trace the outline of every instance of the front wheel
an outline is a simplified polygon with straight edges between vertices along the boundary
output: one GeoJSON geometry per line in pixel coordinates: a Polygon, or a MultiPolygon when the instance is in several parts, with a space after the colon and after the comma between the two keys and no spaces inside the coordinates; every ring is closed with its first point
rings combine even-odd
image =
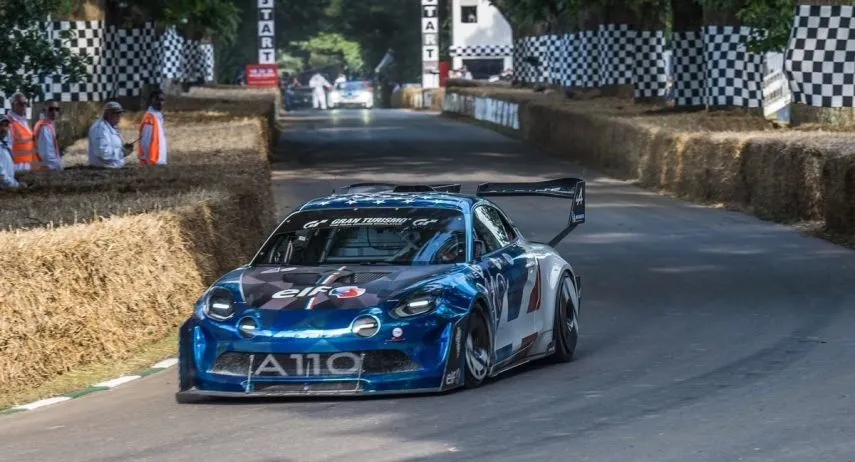
{"type": "Polygon", "coordinates": [[[570,277],[565,274],[560,282],[556,296],[555,309],[555,316],[553,332],[555,347],[555,352],[551,355],[550,360],[554,362],[565,363],[573,359],[578,341],[578,332],[577,313],[573,305],[572,296],[573,286],[570,277]]]}
{"type": "Polygon", "coordinates": [[[490,338],[486,320],[481,310],[474,310],[470,316],[466,337],[464,354],[466,365],[465,369],[466,371],[464,384],[466,388],[475,388],[481,386],[489,373],[490,363],[490,338]]]}

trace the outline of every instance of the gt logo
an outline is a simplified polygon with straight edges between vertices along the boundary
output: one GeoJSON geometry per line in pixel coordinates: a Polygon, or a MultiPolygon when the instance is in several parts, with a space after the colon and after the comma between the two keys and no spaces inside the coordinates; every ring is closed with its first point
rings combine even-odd
{"type": "Polygon", "coordinates": [[[325,223],[329,221],[328,219],[324,219],[322,220],[318,220],[310,221],[305,224],[304,223],[303,229],[311,229],[316,228],[320,225],[325,223]]]}
{"type": "Polygon", "coordinates": [[[438,220],[436,219],[417,219],[412,222],[413,227],[414,226],[425,226],[438,222],[438,220]]]}

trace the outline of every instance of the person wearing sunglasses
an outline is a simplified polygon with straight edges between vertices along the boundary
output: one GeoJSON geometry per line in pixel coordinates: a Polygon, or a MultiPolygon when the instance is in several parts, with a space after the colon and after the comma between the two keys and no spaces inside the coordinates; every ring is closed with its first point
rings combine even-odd
{"type": "Polygon", "coordinates": [[[38,154],[44,168],[50,170],[63,170],[62,155],[58,142],[56,131],[55,122],[61,110],[58,102],[54,100],[50,100],[45,103],[42,117],[35,125],[33,130],[38,154]]]}

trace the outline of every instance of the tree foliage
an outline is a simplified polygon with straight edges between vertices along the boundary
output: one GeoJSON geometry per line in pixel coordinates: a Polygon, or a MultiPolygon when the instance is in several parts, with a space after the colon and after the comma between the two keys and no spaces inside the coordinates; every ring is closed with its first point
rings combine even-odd
{"type": "Polygon", "coordinates": [[[305,53],[305,65],[311,68],[334,67],[345,70],[361,72],[363,68],[362,50],[359,43],[347,39],[337,33],[322,33],[306,41],[294,43],[305,53]]]}
{"type": "MultiPolygon", "coordinates": [[[[121,8],[126,15],[136,22],[153,21],[165,26],[175,26],[191,39],[198,39],[215,36],[220,43],[233,43],[241,20],[241,10],[247,8],[247,2],[240,2],[233,0],[128,0],[123,2],[127,7],[121,8]]],[[[108,0],[115,5],[117,0],[108,0]]],[[[254,2],[248,6],[255,6],[254,2]]]]}
{"type": "Polygon", "coordinates": [[[70,52],[67,41],[72,38],[72,31],[64,31],[53,37],[42,25],[51,13],[61,6],[60,0],[0,0],[0,24],[4,25],[3,33],[0,33],[0,90],[8,96],[19,90],[37,99],[44,97],[44,87],[37,82],[45,82],[48,76],[63,75],[68,82],[81,82],[89,77],[85,66],[91,62],[91,57],[70,52]],[[63,46],[55,47],[52,39],[60,40],[63,46]]]}

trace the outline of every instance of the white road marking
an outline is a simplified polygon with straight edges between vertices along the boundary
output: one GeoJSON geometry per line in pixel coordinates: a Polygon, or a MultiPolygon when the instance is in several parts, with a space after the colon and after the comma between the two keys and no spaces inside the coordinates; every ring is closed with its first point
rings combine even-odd
{"type": "Polygon", "coordinates": [[[120,385],[140,378],[140,376],[123,376],[115,379],[109,380],[95,385],[95,387],[102,387],[113,388],[120,385]]]}
{"type": "Polygon", "coordinates": [[[179,359],[175,358],[171,358],[159,362],[155,364],[152,368],[168,368],[173,366],[177,364],[179,359]]]}
{"type": "Polygon", "coordinates": [[[66,401],[73,398],[61,396],[59,397],[50,398],[37,401],[24,405],[16,406],[15,409],[21,409],[32,410],[66,401]]]}

